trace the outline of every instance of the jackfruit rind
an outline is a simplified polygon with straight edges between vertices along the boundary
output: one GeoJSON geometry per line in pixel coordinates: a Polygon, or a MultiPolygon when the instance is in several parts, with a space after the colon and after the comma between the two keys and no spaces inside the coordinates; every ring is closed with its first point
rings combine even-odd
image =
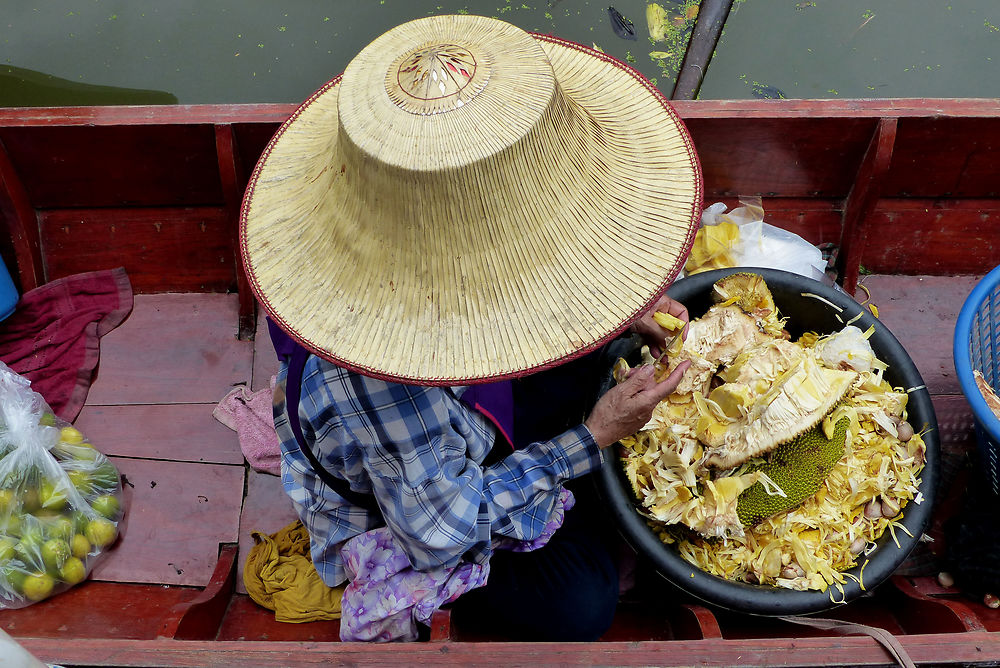
{"type": "Polygon", "coordinates": [[[744,527],[749,528],[776,514],[796,507],[818,492],[823,485],[827,476],[843,455],[850,422],[846,416],[837,421],[832,438],[828,439],[819,425],[789,442],[781,445],[772,452],[765,462],[749,465],[747,472],[763,471],[786,493],[785,497],[769,494],[760,483],[754,484],[740,494],[737,507],[737,514],[744,527]]]}
{"type": "Polygon", "coordinates": [[[714,432],[711,452],[706,464],[722,469],[729,469],[768,452],[814,427],[839,403],[858,377],[857,372],[829,369],[818,365],[813,358],[806,356],[779,378],[768,392],[759,396],[744,418],[723,432],[714,432]]]}

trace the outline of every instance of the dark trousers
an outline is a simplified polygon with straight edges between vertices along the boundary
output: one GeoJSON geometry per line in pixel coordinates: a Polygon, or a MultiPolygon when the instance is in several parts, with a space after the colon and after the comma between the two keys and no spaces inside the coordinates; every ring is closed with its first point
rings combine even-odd
{"type": "MultiPolygon", "coordinates": [[[[617,566],[611,552],[616,535],[588,477],[572,481],[567,485],[574,493],[576,504],[567,514],[563,525],[543,548],[532,552],[517,553],[504,550],[495,551],[490,561],[490,573],[487,585],[462,595],[452,607],[457,628],[479,635],[512,640],[539,641],[595,641],[608,629],[613,619],[619,594],[617,566]]],[[[515,382],[513,389],[515,410],[514,433],[515,446],[521,447],[534,440],[550,439],[580,422],[595,400],[600,371],[598,353],[593,353],[574,361],[515,382]]]]}
{"type": "Polygon", "coordinates": [[[454,623],[460,629],[474,634],[509,640],[532,641],[595,641],[611,626],[618,600],[618,573],[609,545],[606,520],[583,488],[589,486],[589,480],[580,480],[577,504],[566,516],[564,524],[543,548],[532,552],[517,553],[504,550],[495,551],[490,561],[490,573],[487,585],[462,595],[453,606],[454,623]]]}

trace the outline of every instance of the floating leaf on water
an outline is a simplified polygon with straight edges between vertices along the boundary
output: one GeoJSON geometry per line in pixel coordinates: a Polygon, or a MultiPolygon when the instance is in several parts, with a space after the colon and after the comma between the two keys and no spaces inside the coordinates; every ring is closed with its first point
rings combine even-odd
{"type": "Polygon", "coordinates": [[[687,19],[692,19],[697,17],[699,13],[700,6],[696,4],[692,4],[686,8],[684,17],[687,19]]]}
{"type": "Polygon", "coordinates": [[[637,37],[633,22],[624,16],[612,6],[608,6],[608,13],[612,28],[616,35],[624,39],[636,41],[637,37]]]}
{"type": "Polygon", "coordinates": [[[595,43],[592,43],[592,45],[593,49],[601,53],[605,53],[603,49],[595,43]]]}
{"type": "Polygon", "coordinates": [[[646,14],[647,23],[650,39],[654,42],[664,41],[669,27],[669,20],[667,12],[663,7],[656,3],[651,3],[647,5],[646,14]]]}
{"type": "Polygon", "coordinates": [[[663,51],[654,51],[649,54],[652,60],[662,60],[667,58],[671,56],[671,52],[663,51]]]}

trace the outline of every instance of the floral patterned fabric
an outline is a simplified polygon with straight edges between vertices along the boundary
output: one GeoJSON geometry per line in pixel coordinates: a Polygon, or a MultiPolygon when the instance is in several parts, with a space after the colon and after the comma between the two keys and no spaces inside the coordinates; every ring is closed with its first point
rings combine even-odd
{"type": "MultiPolygon", "coordinates": [[[[342,598],[341,637],[342,641],[401,641],[418,639],[418,624],[429,625],[433,613],[442,606],[455,600],[464,593],[486,584],[489,574],[489,564],[463,562],[454,567],[419,571],[412,568],[404,552],[397,544],[388,528],[382,527],[358,535],[346,542],[341,552],[349,581],[342,598]]],[[[563,522],[565,514],[575,503],[572,492],[562,489],[552,514],[541,535],[532,541],[520,541],[507,538],[496,538],[493,548],[524,552],[542,548],[563,522]]]]}

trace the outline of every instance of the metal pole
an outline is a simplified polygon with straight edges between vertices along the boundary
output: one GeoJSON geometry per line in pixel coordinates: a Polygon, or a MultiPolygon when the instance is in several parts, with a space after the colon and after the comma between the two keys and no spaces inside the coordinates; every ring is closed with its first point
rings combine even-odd
{"type": "Polygon", "coordinates": [[[700,5],[698,18],[681,67],[671,98],[685,100],[694,99],[697,95],[706,70],[714,52],[734,0],[703,0],[700,5]]]}

